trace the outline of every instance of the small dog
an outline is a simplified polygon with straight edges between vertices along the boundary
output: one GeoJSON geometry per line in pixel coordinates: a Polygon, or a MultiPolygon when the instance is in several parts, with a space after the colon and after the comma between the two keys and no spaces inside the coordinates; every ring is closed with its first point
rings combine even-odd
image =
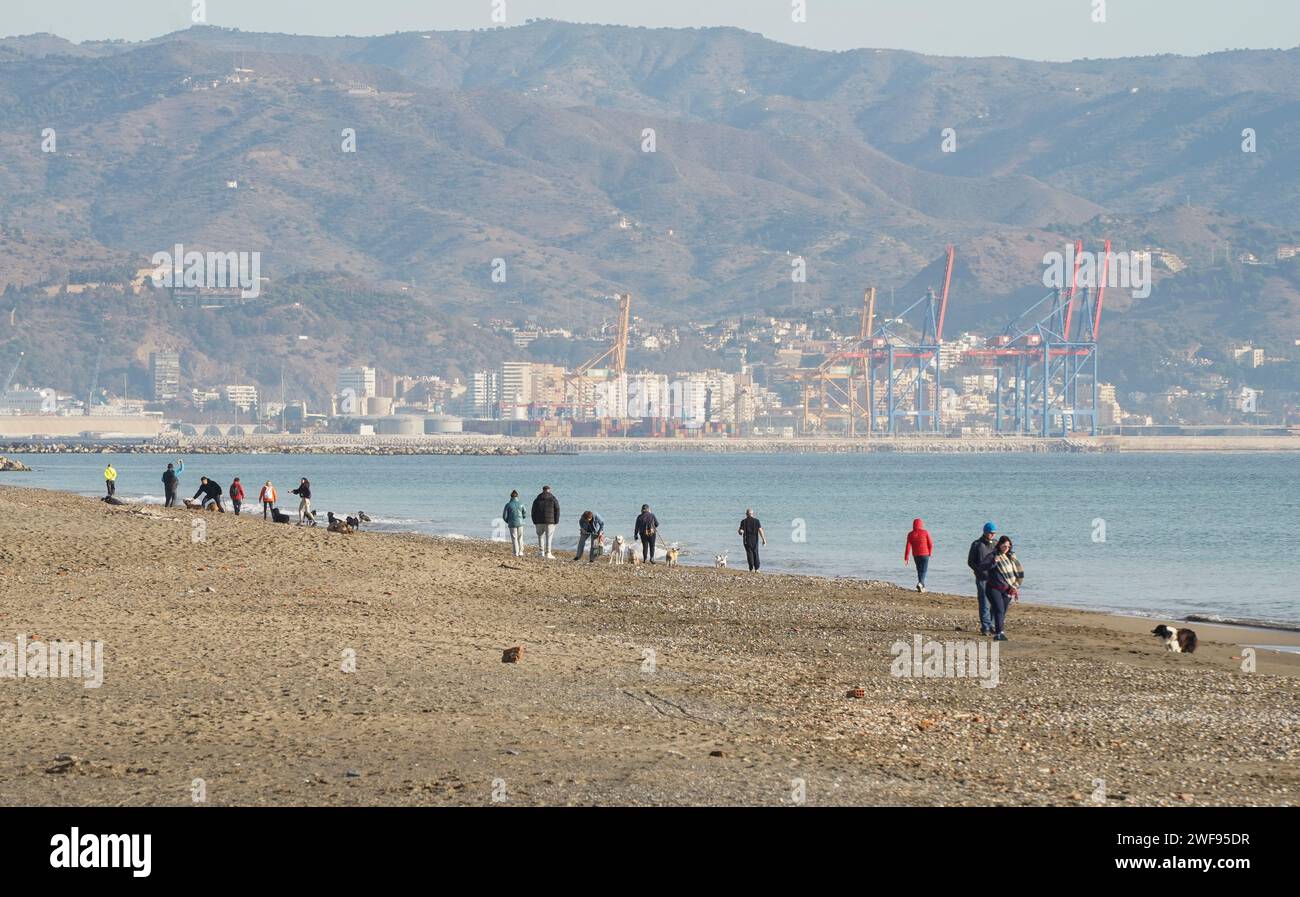
{"type": "Polygon", "coordinates": [[[627,563],[634,566],[638,566],[642,563],[642,559],[635,546],[629,546],[626,550],[626,555],[627,563]]]}
{"type": "Polygon", "coordinates": [[[715,556],[715,569],[727,569],[728,556],[725,552],[715,556]]]}
{"type": "Polygon", "coordinates": [[[185,508],[191,510],[203,510],[201,503],[192,499],[183,499],[185,508]]]}
{"type": "Polygon", "coordinates": [[[288,524],[291,520],[291,515],[281,511],[278,508],[272,507],[271,512],[273,522],[280,524],[288,524]]]}
{"type": "Polygon", "coordinates": [[[363,512],[358,511],[356,517],[348,516],[345,523],[355,531],[360,531],[362,522],[371,522],[371,518],[363,512]]]}
{"type": "Polygon", "coordinates": [[[666,551],[667,565],[671,567],[678,564],[679,549],[676,543],[673,543],[666,551]]]}
{"type": "Polygon", "coordinates": [[[612,565],[621,565],[625,562],[624,543],[624,538],[620,535],[614,537],[609,556],[609,563],[612,565]]]}
{"type": "Polygon", "coordinates": [[[1173,628],[1162,624],[1155,627],[1151,634],[1164,640],[1167,651],[1174,653],[1193,653],[1196,649],[1198,642],[1196,633],[1192,629],[1181,628],[1173,628]]]}
{"type": "Polygon", "coordinates": [[[331,512],[327,512],[328,531],[332,533],[351,534],[354,532],[354,528],[342,519],[338,518],[331,512]]]}

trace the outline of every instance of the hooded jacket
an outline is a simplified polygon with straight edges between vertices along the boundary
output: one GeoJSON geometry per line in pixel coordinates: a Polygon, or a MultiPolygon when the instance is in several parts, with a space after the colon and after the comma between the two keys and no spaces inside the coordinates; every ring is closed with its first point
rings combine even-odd
{"type": "Polygon", "coordinates": [[[516,498],[512,498],[504,507],[502,513],[502,517],[507,526],[513,528],[522,527],[527,519],[527,512],[524,505],[516,498]]]}
{"type": "Polygon", "coordinates": [[[907,536],[904,557],[905,564],[913,554],[918,557],[928,557],[932,554],[933,544],[930,534],[924,527],[924,522],[920,517],[913,520],[912,530],[907,536]]]}
{"type": "Polygon", "coordinates": [[[273,485],[263,485],[259,493],[259,500],[264,503],[269,503],[274,504],[277,500],[277,494],[273,485]]]}
{"type": "Polygon", "coordinates": [[[243,501],[245,497],[245,492],[241,483],[237,482],[233,482],[229,489],[229,495],[232,500],[237,501],[243,501]]]}
{"type": "Polygon", "coordinates": [[[587,521],[580,518],[579,522],[580,528],[580,532],[592,535],[599,535],[603,533],[605,525],[601,517],[593,511],[592,521],[587,521]]]}

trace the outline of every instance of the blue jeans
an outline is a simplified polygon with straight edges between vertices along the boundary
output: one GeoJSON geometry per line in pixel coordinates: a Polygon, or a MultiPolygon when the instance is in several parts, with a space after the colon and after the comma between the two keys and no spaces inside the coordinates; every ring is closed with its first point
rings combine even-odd
{"type": "Polygon", "coordinates": [[[1007,593],[995,588],[989,587],[987,591],[987,597],[992,613],[995,634],[1003,634],[1006,613],[1011,599],[1007,593]]]}
{"type": "Polygon", "coordinates": [[[916,567],[918,583],[923,586],[925,585],[925,578],[928,570],[929,556],[914,556],[916,567]]]}
{"type": "Polygon", "coordinates": [[[981,630],[992,630],[993,625],[992,618],[991,609],[987,592],[987,581],[977,578],[976,583],[978,606],[981,630]]]}

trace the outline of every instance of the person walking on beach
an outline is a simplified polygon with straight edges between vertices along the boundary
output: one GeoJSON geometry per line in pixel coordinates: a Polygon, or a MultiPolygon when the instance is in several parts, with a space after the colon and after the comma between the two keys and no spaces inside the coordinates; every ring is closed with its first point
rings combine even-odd
{"type": "Polygon", "coordinates": [[[267,480],[259,492],[259,501],[263,509],[264,520],[270,518],[270,513],[277,501],[277,494],[272,482],[267,480]]]}
{"type": "Polygon", "coordinates": [[[175,463],[180,465],[179,470],[174,464],[169,463],[161,478],[165,492],[165,507],[173,507],[176,502],[180,483],[179,474],[184,465],[179,460],[175,463]]]}
{"type": "Polygon", "coordinates": [[[519,499],[517,490],[512,490],[510,497],[502,512],[502,518],[510,532],[512,545],[512,552],[514,557],[524,557],[523,528],[527,515],[527,510],[519,499]]]}
{"type": "Polygon", "coordinates": [[[914,518],[913,526],[906,539],[904,558],[904,565],[908,565],[909,555],[915,558],[917,577],[916,591],[922,593],[926,591],[925,584],[926,575],[933,546],[931,536],[924,527],[924,521],[920,518],[914,518]]]}
{"type": "Polygon", "coordinates": [[[291,492],[300,498],[298,510],[298,525],[302,525],[305,520],[314,524],[314,516],[311,510],[311,486],[309,480],[305,477],[300,479],[300,486],[291,492]]]}
{"type": "Polygon", "coordinates": [[[232,482],[229,490],[229,494],[234,512],[236,516],[240,515],[243,501],[245,497],[245,493],[240,478],[236,477],[232,482]]]}
{"type": "Polygon", "coordinates": [[[758,572],[760,568],[759,544],[766,545],[765,533],[758,518],[754,516],[754,510],[747,508],[744,517],[739,525],[738,532],[742,537],[742,541],[746,555],[749,572],[758,572]]]}
{"type": "Polygon", "coordinates": [[[1012,540],[1004,535],[998,539],[994,551],[983,563],[987,578],[986,592],[992,615],[994,639],[998,641],[1007,640],[1004,630],[1006,614],[1011,603],[1019,599],[1019,588],[1024,578],[1024,570],[1014,553],[1012,540]]]}
{"type": "Polygon", "coordinates": [[[531,518],[536,528],[538,543],[544,559],[555,559],[552,553],[552,542],[555,530],[560,518],[560,506],[558,500],[551,491],[551,487],[547,484],[534,499],[531,510],[531,518]]]}
{"type": "Polygon", "coordinates": [[[579,561],[583,554],[584,547],[590,540],[589,562],[595,562],[597,545],[603,542],[604,523],[600,516],[592,511],[588,510],[583,512],[579,520],[580,536],[574,561],[579,561]]]}
{"type": "Polygon", "coordinates": [[[972,543],[969,550],[967,563],[975,577],[981,635],[986,635],[991,632],[993,624],[987,594],[987,562],[996,550],[996,525],[991,521],[984,524],[982,536],[972,543]]]}
{"type": "Polygon", "coordinates": [[[201,507],[205,509],[210,505],[215,505],[218,511],[225,512],[222,500],[223,491],[221,485],[206,477],[201,477],[201,482],[198,491],[194,494],[193,499],[198,499],[202,495],[201,507]]]}
{"type": "Polygon", "coordinates": [[[115,495],[115,483],[117,476],[117,472],[110,462],[104,470],[104,475],[106,486],[106,497],[112,497],[115,495]]]}
{"type": "Polygon", "coordinates": [[[644,562],[655,564],[655,546],[659,522],[647,504],[642,504],[640,513],[635,522],[634,537],[641,541],[644,562]]]}

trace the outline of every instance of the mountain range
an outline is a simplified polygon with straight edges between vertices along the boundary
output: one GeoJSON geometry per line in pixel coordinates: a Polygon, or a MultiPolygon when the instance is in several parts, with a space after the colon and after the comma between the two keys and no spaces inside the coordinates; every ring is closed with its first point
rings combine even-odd
{"type": "MultiPolygon", "coordinates": [[[[1181,352],[1187,343],[1300,338],[1300,276],[1290,264],[1244,278],[1225,275],[1244,251],[1270,261],[1277,247],[1300,243],[1300,49],[1047,63],[1001,58],[943,58],[890,50],[826,52],[779,44],[737,29],[644,29],[542,21],[515,28],[360,37],[307,37],[199,27],[140,43],[71,43],[47,34],[0,41],[0,287],[60,283],[85,272],[133,270],[176,243],[212,251],[258,251],[274,306],[277,286],[318,276],[371,290],[377,303],[399,293],[420,309],[421,328],[445,328],[452,357],[472,319],[531,316],[545,323],[590,323],[609,315],[608,294],[631,291],[640,317],[669,321],[857,303],[870,284],[910,298],[940,279],[945,245],[958,247],[951,326],[989,328],[1042,294],[1043,255],[1077,239],[1128,249],[1161,247],[1186,261],[1186,271],[1161,270],[1154,294],[1139,304],[1115,294],[1109,333],[1130,318],[1181,352]],[[1224,293],[1224,283],[1266,291],[1261,297],[1224,293]],[[791,281],[796,260],[806,265],[806,282],[791,281]],[[1213,333],[1197,332],[1195,321],[1214,321],[1213,333]]],[[[53,321],[33,306],[25,322],[0,327],[0,345],[39,351],[41,328],[53,321]]],[[[351,303],[329,339],[340,358],[370,355],[347,325],[366,305],[351,303]]],[[[475,351],[488,356],[508,348],[479,340],[475,351]]],[[[142,347],[108,366],[139,364],[142,347]]],[[[196,343],[196,371],[213,349],[196,343]]],[[[1123,371],[1138,377],[1137,358],[1125,357],[1123,371]]]]}

